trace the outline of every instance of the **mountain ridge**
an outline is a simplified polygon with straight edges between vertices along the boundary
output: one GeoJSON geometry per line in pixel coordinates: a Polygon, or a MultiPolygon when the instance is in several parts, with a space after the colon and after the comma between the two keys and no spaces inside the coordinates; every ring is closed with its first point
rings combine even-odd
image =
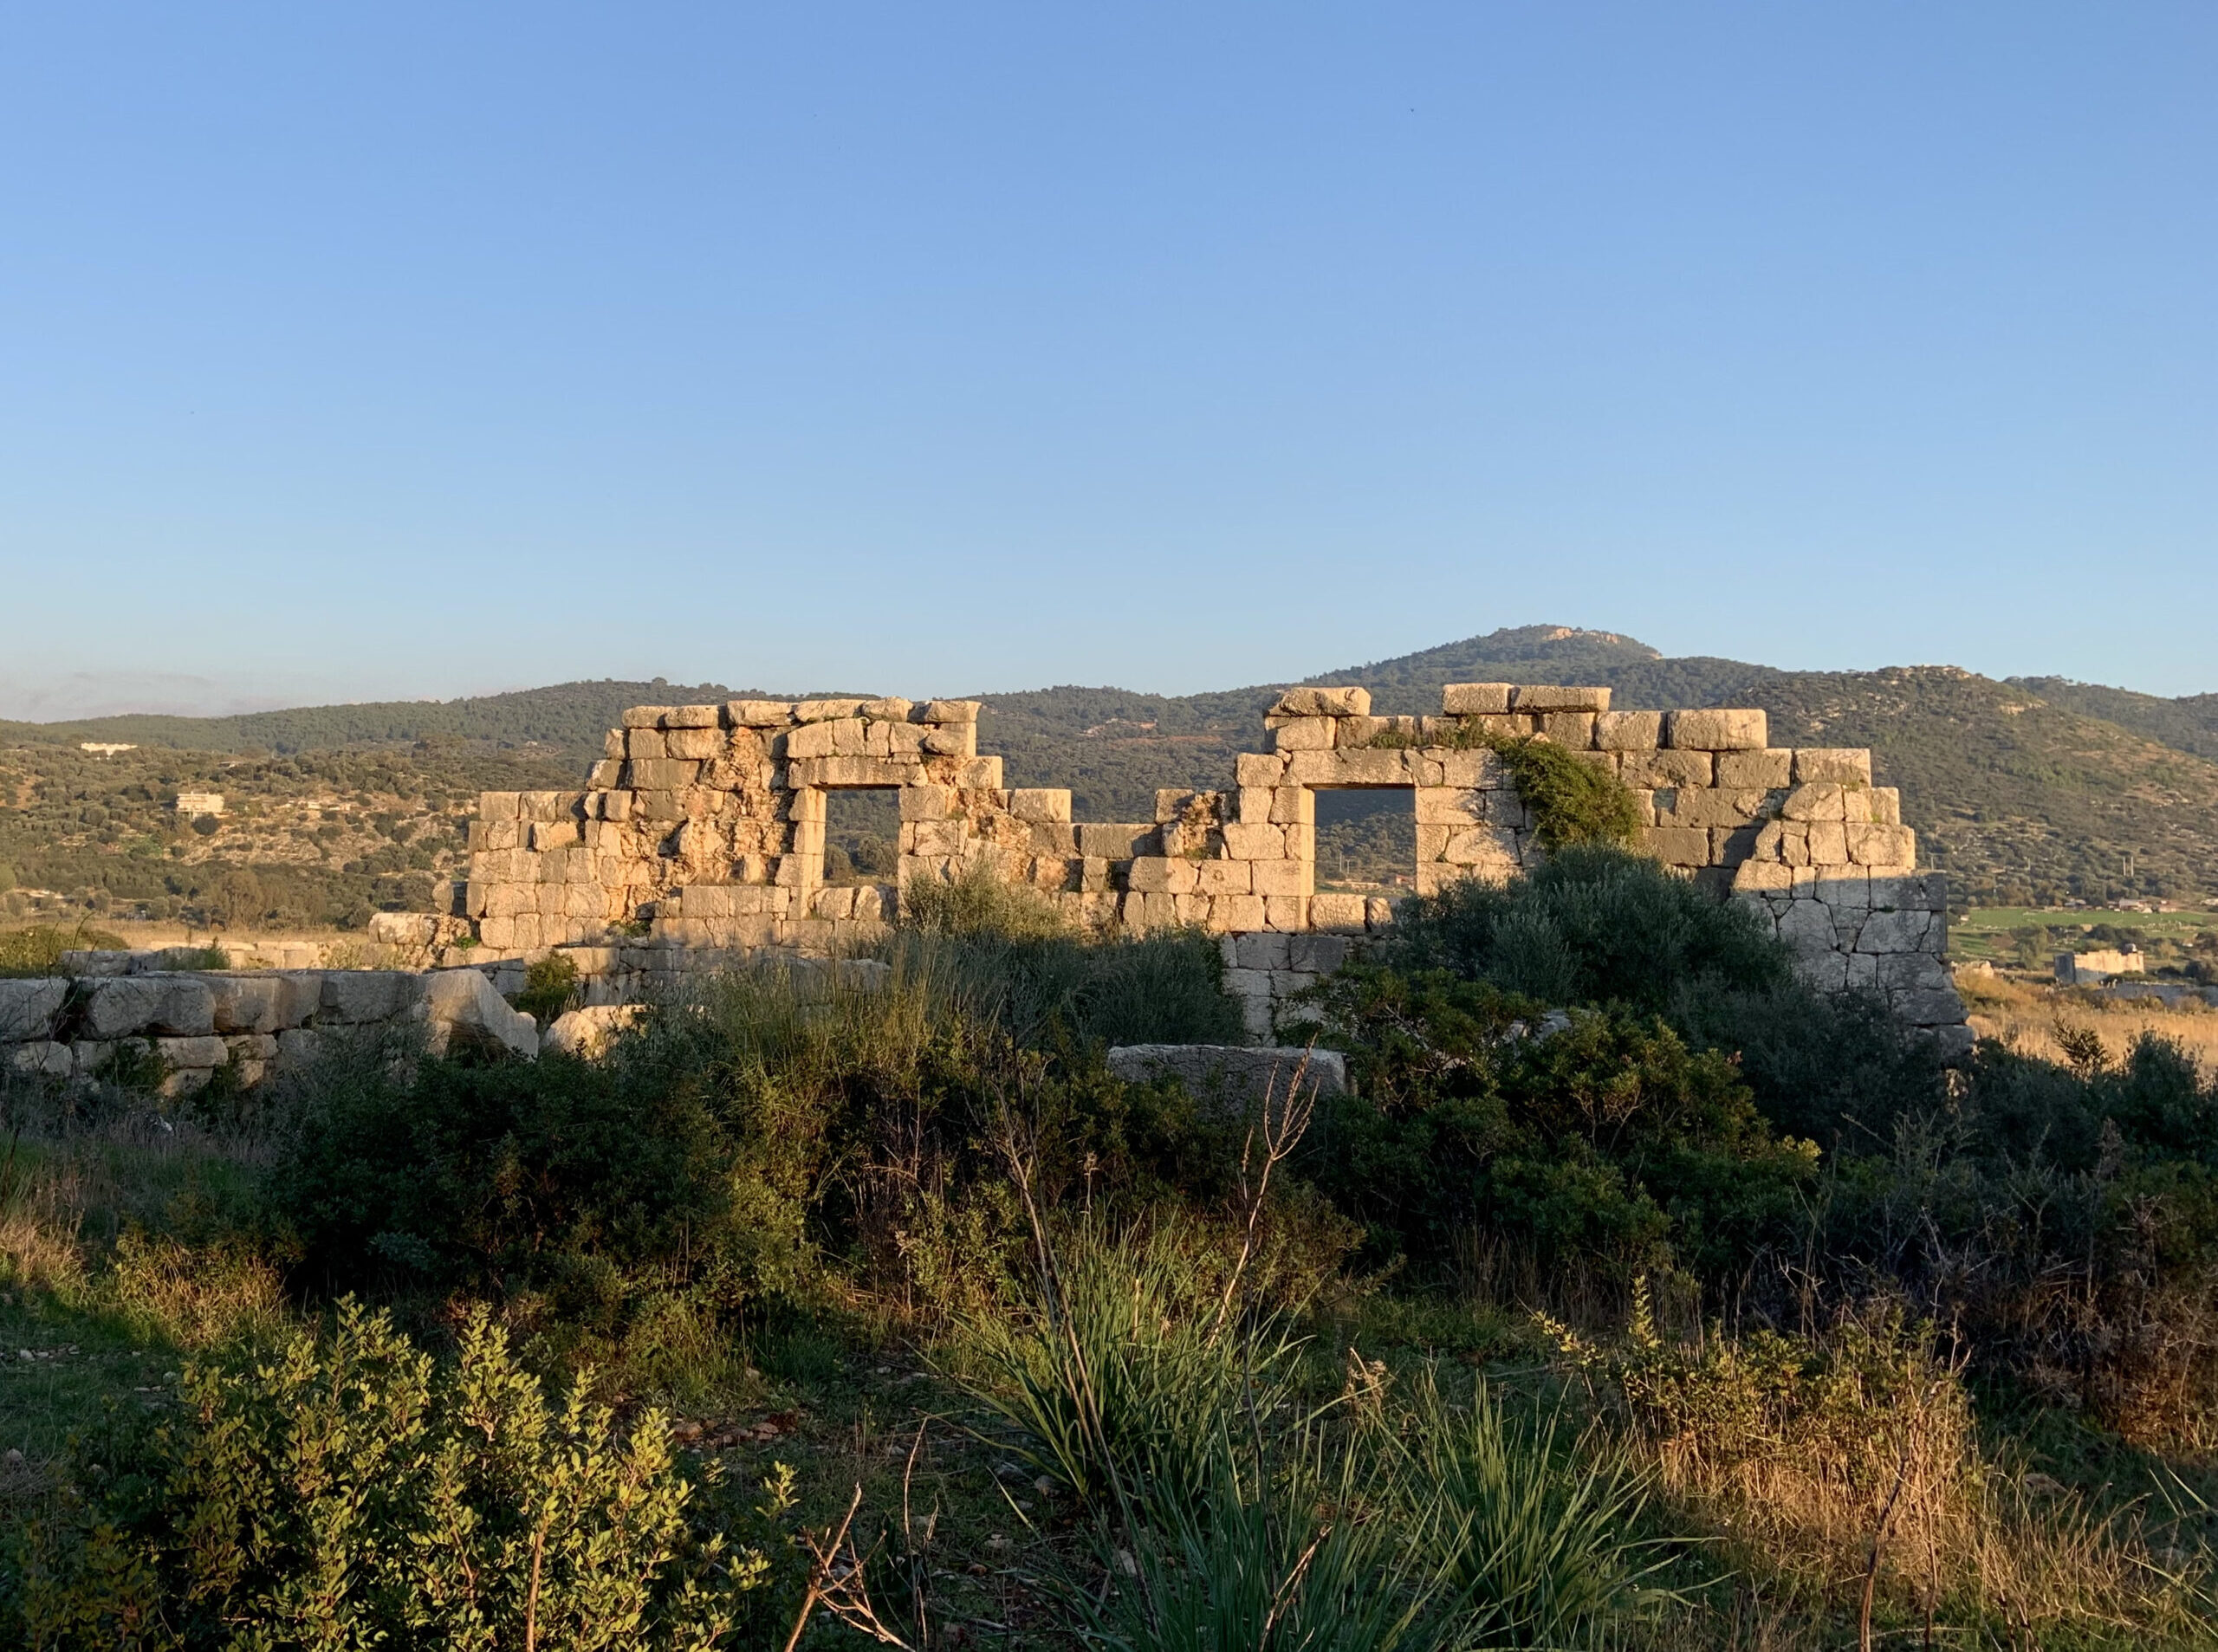
{"type": "MultiPolygon", "coordinates": [[[[1711,656],[1671,657],[1622,633],[1536,625],[1504,630],[1292,681],[1364,684],[1381,713],[1437,712],[1443,682],[1503,680],[1608,685],[1625,709],[1753,704],[1770,714],[1774,743],[1870,746],[1880,783],[1899,785],[1928,863],[1957,873],[1968,894],[2004,904],[2143,897],[2191,898],[2218,893],[2218,693],[2167,699],[2052,677],[1991,679],[1951,666],[1899,666],[1864,672],[1803,672],[1711,656]]],[[[598,756],[602,733],[628,705],[795,694],[717,685],[600,679],[451,700],[369,703],[193,718],[133,714],[52,723],[0,723],[0,745],[24,748],[103,739],[187,751],[291,753],[422,743],[507,751],[554,774],[598,756]]],[[[1227,785],[1235,754],[1255,744],[1262,712],[1289,681],[1177,696],[1072,684],[984,696],[981,745],[1004,756],[1010,784],[1068,787],[1081,819],[1151,819],[1155,790],[1227,785]]]]}

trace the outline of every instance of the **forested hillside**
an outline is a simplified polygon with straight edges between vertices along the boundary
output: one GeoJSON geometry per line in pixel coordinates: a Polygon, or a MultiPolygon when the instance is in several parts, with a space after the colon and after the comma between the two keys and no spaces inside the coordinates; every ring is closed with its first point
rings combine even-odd
{"type": "MultiPolygon", "coordinates": [[[[57,724],[0,724],[0,890],[12,884],[189,908],[221,881],[200,867],[254,871],[268,912],[319,922],[407,897],[405,874],[449,871],[457,849],[452,826],[480,787],[574,784],[626,706],[796,692],[657,681],[573,683],[478,698],[309,708],[212,719],[126,716],[57,724]],[[181,786],[206,784],[252,806],[204,838],[170,818],[165,801],[181,786]],[[76,750],[83,740],[136,742],[142,750],[103,761],[76,750]],[[384,817],[413,821],[402,839],[374,824],[384,817]]],[[[1928,863],[1955,873],[1960,898],[1999,905],[2149,897],[2199,900],[2218,893],[2218,693],[2172,700],[2046,677],[1994,681],[1946,666],[1819,674],[1702,657],[1672,658],[1618,634],[1534,626],[1501,631],[1396,658],[1320,671],[1307,681],[1365,683],[1380,712],[1436,711],[1443,683],[1496,680],[1610,684],[1623,708],[1751,704],[1769,711],[1774,743],[1870,746],[1881,782],[1899,786],[1928,863]]],[[[1156,790],[1229,785],[1235,754],[1260,743],[1261,716],[1282,683],[1181,696],[1072,685],[988,697],[981,747],[1003,755],[1011,784],[1070,787],[1080,819],[1151,820],[1156,790]]],[[[1384,793],[1333,800],[1320,832],[1326,871],[1382,879],[1411,859],[1407,802],[1384,793]]]]}

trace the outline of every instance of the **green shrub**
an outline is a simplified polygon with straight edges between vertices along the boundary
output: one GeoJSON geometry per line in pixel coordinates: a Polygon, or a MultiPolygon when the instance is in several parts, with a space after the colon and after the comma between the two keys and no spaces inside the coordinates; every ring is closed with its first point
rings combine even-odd
{"type": "Polygon", "coordinates": [[[527,965],[524,987],[513,996],[513,1007],[533,1016],[543,1027],[575,1005],[580,976],[575,962],[565,954],[551,951],[527,965]]]}
{"type": "Polygon", "coordinates": [[[1314,999],[1327,1041],[1350,1052],[1359,1093],[1333,1100],[1303,1169],[1344,1210],[1365,1224],[1373,1256],[1410,1255],[1443,1266],[1475,1239],[1495,1235],[1523,1249],[1543,1268],[1573,1262],[1622,1282],[1639,1270],[1678,1267],[1714,1279],[1745,1266],[1750,1252],[1784,1243],[1793,1234],[1800,1192],[1816,1173],[1815,1149],[1772,1135],[1737,1068],[1719,1051],[1694,1049],[1657,1017],[1583,1008],[1547,1015],[1539,1003],[1439,970],[1411,972],[1358,962],[1327,980],[1314,999]]]}
{"type": "Polygon", "coordinates": [[[126,944],[121,936],[81,924],[70,930],[50,925],[35,925],[0,934],[0,977],[38,977],[62,974],[61,956],[65,951],[82,949],[121,949],[126,944]]]}
{"type": "Polygon", "coordinates": [[[1036,891],[1003,880],[985,866],[974,866],[950,882],[914,882],[902,888],[900,897],[901,923],[906,927],[927,934],[964,936],[989,935],[1013,940],[1042,938],[1064,934],[1070,928],[1054,904],[1036,891]]]}
{"type": "Polygon", "coordinates": [[[1538,738],[1511,738],[1492,742],[1492,748],[1510,774],[1521,800],[1531,816],[1537,841],[1551,853],[1588,845],[1628,849],[1637,842],[1643,820],[1631,794],[1612,772],[1583,760],[1562,746],[1538,738]]]}
{"type": "MultiPolygon", "coordinates": [[[[519,1364],[481,1307],[463,1325],[457,1363],[442,1370],[378,1316],[345,1304],[328,1342],[302,1332],[267,1361],[242,1370],[194,1364],[185,1373],[185,1418],[162,1430],[134,1496],[118,1493],[30,1535],[11,1606],[21,1644],[199,1648],[370,1645],[705,1648],[732,1632],[771,1573],[771,1554],[702,1529],[693,1489],[676,1471],[666,1418],[650,1409],[621,1433],[581,1379],[558,1408],[519,1364]]],[[[782,1481],[764,1513],[774,1522],[791,1503],[782,1481]]]]}
{"type": "Polygon", "coordinates": [[[302,1074],[276,1105],[283,1132],[265,1182],[269,1203],[297,1243],[305,1279],[330,1291],[392,1286],[509,1289],[575,1278],[588,1254],[620,1269],[662,1261],[690,1242],[709,1244],[733,1215],[724,1177],[731,1147],[678,1050],[645,1042],[624,1045],[612,1061],[477,1062],[467,1057],[402,1064],[377,1051],[337,1050],[302,1074]]]}
{"type": "Polygon", "coordinates": [[[1437,894],[1403,902],[1382,960],[1406,969],[1440,969],[1556,1003],[1615,1003],[1649,1014],[1670,1014],[1716,993],[1775,991],[1792,979],[1788,955],[1742,905],[1726,902],[1644,857],[1610,848],[1586,846],[1560,852],[1527,874],[1497,887],[1477,880],[1459,880],[1437,894]]]}

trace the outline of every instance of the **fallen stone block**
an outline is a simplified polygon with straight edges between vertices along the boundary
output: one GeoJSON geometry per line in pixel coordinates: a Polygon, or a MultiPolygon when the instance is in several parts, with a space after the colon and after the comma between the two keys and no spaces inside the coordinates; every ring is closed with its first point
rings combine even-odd
{"type": "Polygon", "coordinates": [[[506,1003],[484,972],[468,968],[434,972],[424,979],[422,996],[414,1011],[426,1022],[429,1046],[434,1054],[445,1055],[458,1027],[467,1029],[527,1058],[537,1055],[542,1041],[534,1018],[506,1003]]]}
{"type": "MultiPolygon", "coordinates": [[[[1156,1044],[1112,1047],[1106,1057],[1111,1071],[1128,1084],[1179,1083],[1198,1101],[1240,1116],[1254,1111],[1268,1097],[1274,1104],[1282,1103],[1297,1083],[1304,1093],[1333,1096],[1348,1092],[1345,1058],[1339,1052],[1286,1047],[1156,1044]]],[[[1270,1001],[1268,975],[1261,991],[1241,994],[1270,1001]]]]}

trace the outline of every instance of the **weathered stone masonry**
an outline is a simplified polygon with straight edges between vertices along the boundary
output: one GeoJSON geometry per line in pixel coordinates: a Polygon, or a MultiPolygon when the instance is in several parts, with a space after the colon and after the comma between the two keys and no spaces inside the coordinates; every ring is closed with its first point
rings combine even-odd
{"type": "Polygon", "coordinates": [[[1649,852],[1761,912],[1819,985],[1876,988],[1906,1021],[1963,1045],[1963,1011],[1944,968],[1946,893],[1939,875],[1921,873],[1894,789],[1874,787],[1866,750],[1771,748],[1762,710],[1612,711],[1607,688],[1462,684],[1445,688],[1439,717],[1372,717],[1362,688],[1290,690],[1265,720],[1272,749],[1239,756],[1231,789],[1160,793],[1151,823],[1075,823],[1067,790],[1005,787],[1001,759],[976,753],[977,702],[832,699],[633,709],[580,793],[488,794],[482,797],[463,909],[490,957],[566,948],[603,998],[621,997],[705,959],[780,948],[814,954],[867,941],[896,915],[904,891],[979,871],[1039,891],[1080,925],[1138,930],[1186,924],[1219,932],[1254,1034],[1268,1034],[1274,1004],[1339,964],[1352,939],[1391,922],[1387,900],[1315,889],[1315,793],[1325,789],[1393,788],[1412,793],[1420,892],[1465,876],[1500,879],[1540,859],[1531,823],[1499,758],[1469,742],[1475,733],[1539,736],[1619,777],[1637,799],[1649,852]],[[845,787],[895,790],[900,819],[897,879],[892,885],[827,886],[822,872],[827,794],[845,787]]]}

